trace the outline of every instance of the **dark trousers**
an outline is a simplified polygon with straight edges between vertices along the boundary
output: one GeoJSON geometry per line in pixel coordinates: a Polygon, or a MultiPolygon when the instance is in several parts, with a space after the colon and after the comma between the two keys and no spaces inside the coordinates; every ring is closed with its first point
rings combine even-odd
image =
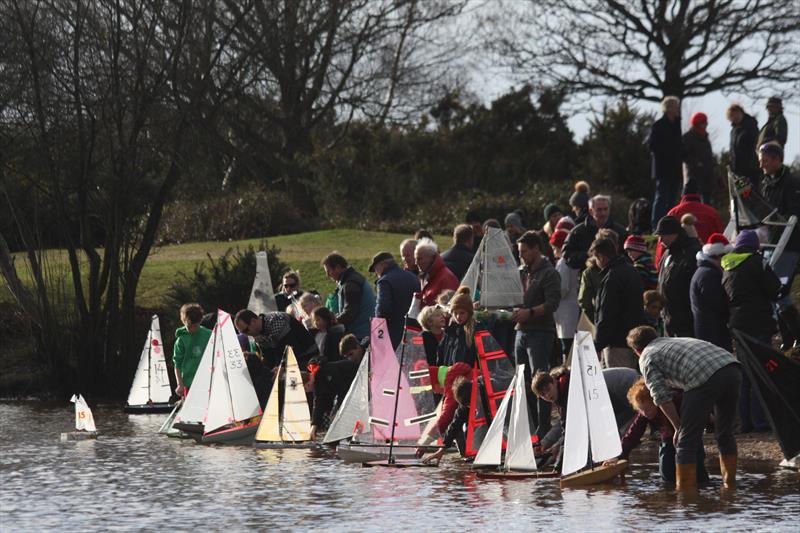
{"type": "MultiPolygon", "coordinates": [[[[537,331],[531,332],[517,331],[515,345],[516,364],[527,364],[532,376],[538,371],[548,372],[549,368],[549,362],[555,338],[555,333],[547,331],[537,331]]],[[[537,428],[536,434],[541,440],[550,429],[551,403],[537,398],[535,402],[531,399],[529,403],[533,421],[537,428]]],[[[526,387],[526,392],[530,390],[529,381],[526,387]]],[[[529,398],[534,395],[530,394],[529,398]]]]}
{"type": "MultiPolygon", "coordinates": [[[[671,441],[662,441],[659,448],[659,471],[661,479],[665,482],[670,483],[675,483],[676,478],[675,469],[676,471],[675,460],[676,451],[671,441]]],[[[704,463],[705,459],[704,447],[701,445],[698,451],[697,462],[697,482],[704,483],[710,479],[704,463]]]]}
{"type": "Polygon", "coordinates": [[[701,386],[684,392],[681,408],[681,423],[676,454],[676,462],[680,464],[698,463],[699,451],[703,448],[702,438],[704,429],[708,423],[709,414],[713,411],[715,416],[715,435],[720,455],[737,454],[737,449],[734,434],[734,425],[742,376],[740,366],[734,363],[719,369],[701,386]]]}
{"type": "Polygon", "coordinates": [[[680,179],[657,179],[655,185],[655,192],[652,210],[652,228],[656,228],[659,220],[666,215],[669,210],[676,205],[678,197],[682,184],[680,179]]]}

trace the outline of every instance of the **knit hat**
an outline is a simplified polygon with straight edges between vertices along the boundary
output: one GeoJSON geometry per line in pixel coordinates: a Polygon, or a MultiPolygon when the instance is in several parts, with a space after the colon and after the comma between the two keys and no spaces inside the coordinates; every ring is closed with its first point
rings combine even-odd
{"type": "Polygon", "coordinates": [[[589,202],[589,186],[587,182],[583,181],[580,181],[575,184],[575,192],[571,196],[569,200],[570,207],[575,207],[587,210],[589,202]]]}
{"type": "Polygon", "coordinates": [[[555,204],[553,203],[549,203],[544,209],[544,218],[547,222],[553,214],[558,212],[559,213],[561,212],[560,208],[555,204]]]}
{"type": "Polygon", "coordinates": [[[450,301],[450,313],[454,315],[457,310],[465,310],[471,317],[474,313],[474,308],[472,298],[470,294],[470,288],[466,286],[460,286],[450,301]]]}
{"type": "Polygon", "coordinates": [[[522,225],[522,221],[520,215],[516,212],[512,212],[507,214],[504,220],[504,225],[507,226],[512,224],[524,231],[524,226],[522,225]]]}
{"type": "Polygon", "coordinates": [[[681,218],[681,224],[684,229],[689,236],[693,238],[699,238],[697,231],[695,227],[696,217],[690,213],[685,213],[681,218]]]}
{"type": "Polygon", "coordinates": [[[648,249],[645,241],[643,237],[638,235],[629,235],[625,241],[624,246],[624,250],[628,251],[629,250],[638,251],[644,253],[648,253],[648,249]]]}
{"type": "Polygon", "coordinates": [[[569,235],[569,231],[562,229],[557,229],[551,237],[549,241],[552,246],[559,248],[561,248],[569,235]]]}
{"type": "Polygon", "coordinates": [[[671,216],[665,216],[659,220],[655,234],[658,235],[667,235],[676,234],[680,233],[681,226],[677,219],[671,216]]]}
{"type": "Polygon", "coordinates": [[[575,223],[571,216],[565,216],[558,220],[555,230],[565,230],[569,232],[571,230],[575,227],[575,223]]]}
{"type": "Polygon", "coordinates": [[[735,246],[734,251],[739,252],[757,252],[760,247],[760,241],[755,231],[751,230],[744,230],[738,234],[735,240],[735,246]]]}
{"type": "Polygon", "coordinates": [[[700,112],[694,112],[690,119],[690,125],[694,127],[701,123],[708,125],[707,114],[700,112]]]}
{"type": "Polygon", "coordinates": [[[722,233],[713,233],[708,239],[705,245],[703,245],[702,250],[703,254],[710,257],[722,256],[733,251],[733,247],[722,233]]]}

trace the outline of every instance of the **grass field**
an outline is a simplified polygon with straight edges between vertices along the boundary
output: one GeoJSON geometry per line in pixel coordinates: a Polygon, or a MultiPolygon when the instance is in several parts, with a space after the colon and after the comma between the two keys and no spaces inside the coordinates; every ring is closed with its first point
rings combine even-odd
{"type": "MultiPolygon", "coordinates": [[[[324,295],[333,289],[333,283],[325,277],[320,261],[325,255],[335,250],[344,255],[353,266],[363,274],[367,275],[367,268],[373,255],[382,250],[391,251],[399,260],[398,245],[407,235],[356,230],[336,229],[265,238],[268,244],[277,246],[281,251],[279,255],[281,260],[300,272],[303,288],[314,288],[324,295]]],[[[208,262],[208,255],[215,259],[222,255],[230,248],[245,248],[250,245],[258,246],[262,238],[227,242],[198,242],[160,247],[153,250],[144,268],[138,289],[137,302],[139,306],[150,308],[160,308],[167,288],[177,279],[180,273],[191,274],[197,262],[208,262]]],[[[66,254],[58,254],[56,263],[53,269],[59,277],[69,275],[66,266],[66,254]]],[[[11,300],[9,291],[1,291],[0,300],[11,300]]],[[[24,280],[27,274],[23,269],[19,274],[24,280]]]]}

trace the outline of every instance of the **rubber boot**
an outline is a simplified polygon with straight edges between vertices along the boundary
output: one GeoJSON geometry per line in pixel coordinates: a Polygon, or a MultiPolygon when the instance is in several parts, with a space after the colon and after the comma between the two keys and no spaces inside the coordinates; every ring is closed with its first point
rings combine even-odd
{"type": "Polygon", "coordinates": [[[737,454],[728,454],[726,455],[720,455],[720,467],[723,483],[723,487],[728,488],[732,488],[736,486],[737,454]]]}
{"type": "Polygon", "coordinates": [[[676,490],[686,491],[687,490],[696,490],[697,486],[697,467],[696,463],[684,464],[676,463],[676,490]]]}

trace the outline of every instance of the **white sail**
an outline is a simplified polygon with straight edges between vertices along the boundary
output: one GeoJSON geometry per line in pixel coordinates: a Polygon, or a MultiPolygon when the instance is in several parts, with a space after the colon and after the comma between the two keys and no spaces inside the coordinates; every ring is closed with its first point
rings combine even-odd
{"type": "Polygon", "coordinates": [[[364,354],[355,378],[342,403],[336,413],[324,438],[324,443],[332,443],[352,436],[358,428],[366,428],[369,418],[369,354],[364,354]]]}
{"type": "Polygon", "coordinates": [[[168,403],[172,393],[165,357],[166,356],[160,330],[160,323],[157,315],[153,315],[151,319],[150,340],[150,399],[155,403],[168,403]]]}
{"type": "Polygon", "coordinates": [[[483,308],[509,308],[523,305],[523,288],[517,264],[512,253],[511,246],[504,232],[497,228],[488,227],[482,241],[483,254],[482,259],[482,272],[480,282],[480,303],[483,308]]]}
{"type": "Polygon", "coordinates": [[[514,392],[511,409],[511,415],[509,424],[505,465],[505,470],[519,470],[536,471],[537,467],[532,445],[526,396],[524,375],[525,365],[521,364],[516,369],[514,392]]]}
{"type": "Polygon", "coordinates": [[[148,333],[140,358],[127,401],[127,405],[142,405],[147,403],[150,398],[149,376],[150,370],[150,350],[152,334],[152,326],[148,333]]]}
{"type": "Polygon", "coordinates": [[[278,311],[272,286],[268,265],[267,254],[264,250],[256,253],[256,274],[249,301],[247,308],[257,314],[278,311]]]}
{"type": "Polygon", "coordinates": [[[617,457],[622,453],[620,437],[610,397],[599,360],[591,336],[582,332],[580,336],[580,352],[581,362],[580,369],[573,366],[571,375],[580,370],[584,387],[587,407],[586,411],[588,423],[592,456],[593,461],[598,462],[617,457]]]}
{"type": "Polygon", "coordinates": [[[466,273],[461,281],[461,285],[469,287],[471,295],[477,294],[479,278],[481,273],[481,266],[483,259],[483,253],[485,245],[485,239],[482,239],[478,249],[474,255],[466,273]]]}
{"type": "Polygon", "coordinates": [[[155,403],[167,403],[171,395],[171,389],[166,366],[158,316],[154,314],[151,319],[151,325],[142,352],[127,402],[128,405],[144,405],[151,401],[155,403]]]}
{"type": "Polygon", "coordinates": [[[503,431],[508,407],[518,376],[516,373],[505,394],[476,456],[473,465],[486,466],[498,466],[501,464],[502,454],[503,431]]]}
{"type": "Polygon", "coordinates": [[[282,421],[282,438],[286,441],[310,441],[311,422],[308,404],[299,367],[293,351],[290,346],[287,350],[283,412],[282,421]]]}
{"type": "MultiPolygon", "coordinates": [[[[274,379],[270,394],[254,440],[261,441],[277,442],[281,440],[280,424],[279,385],[279,379],[274,379]]],[[[278,368],[276,376],[280,376],[282,369],[282,363],[278,368]]]]}
{"type": "Polygon", "coordinates": [[[586,338],[586,333],[579,331],[576,335],[572,351],[572,363],[568,393],[567,410],[567,416],[563,449],[562,472],[563,476],[573,473],[586,466],[588,460],[589,446],[589,427],[587,417],[586,405],[583,395],[583,373],[578,370],[582,367],[580,348],[581,340],[586,338]]]}
{"type": "Polygon", "coordinates": [[[232,406],[233,417],[235,421],[242,421],[261,414],[260,406],[245,359],[234,328],[232,316],[223,311],[218,311],[218,322],[224,351],[228,384],[231,393],[230,398],[232,406]]]}
{"type": "Polygon", "coordinates": [[[213,361],[214,348],[218,334],[218,329],[215,325],[211,337],[207,343],[202,357],[188,393],[183,403],[183,406],[175,418],[176,423],[198,424],[202,423],[206,416],[208,408],[211,383],[211,376],[213,361]]]}
{"type": "Polygon", "coordinates": [[[573,346],[573,363],[571,368],[567,412],[567,424],[565,437],[562,475],[567,475],[576,471],[586,465],[589,459],[589,449],[591,445],[591,458],[593,462],[600,462],[620,455],[622,450],[619,435],[609,394],[591,336],[588,332],[578,331],[573,346]]]}
{"type": "Polygon", "coordinates": [[[84,430],[90,432],[96,432],[96,428],[92,413],[90,409],[81,394],[71,396],[71,400],[75,405],[75,422],[76,430],[84,430]]]}
{"type": "Polygon", "coordinates": [[[209,433],[221,427],[256,416],[260,413],[260,408],[244,358],[233,328],[231,315],[220,310],[218,314],[216,329],[217,333],[214,337],[210,394],[208,402],[208,410],[204,424],[204,432],[209,433]]]}

